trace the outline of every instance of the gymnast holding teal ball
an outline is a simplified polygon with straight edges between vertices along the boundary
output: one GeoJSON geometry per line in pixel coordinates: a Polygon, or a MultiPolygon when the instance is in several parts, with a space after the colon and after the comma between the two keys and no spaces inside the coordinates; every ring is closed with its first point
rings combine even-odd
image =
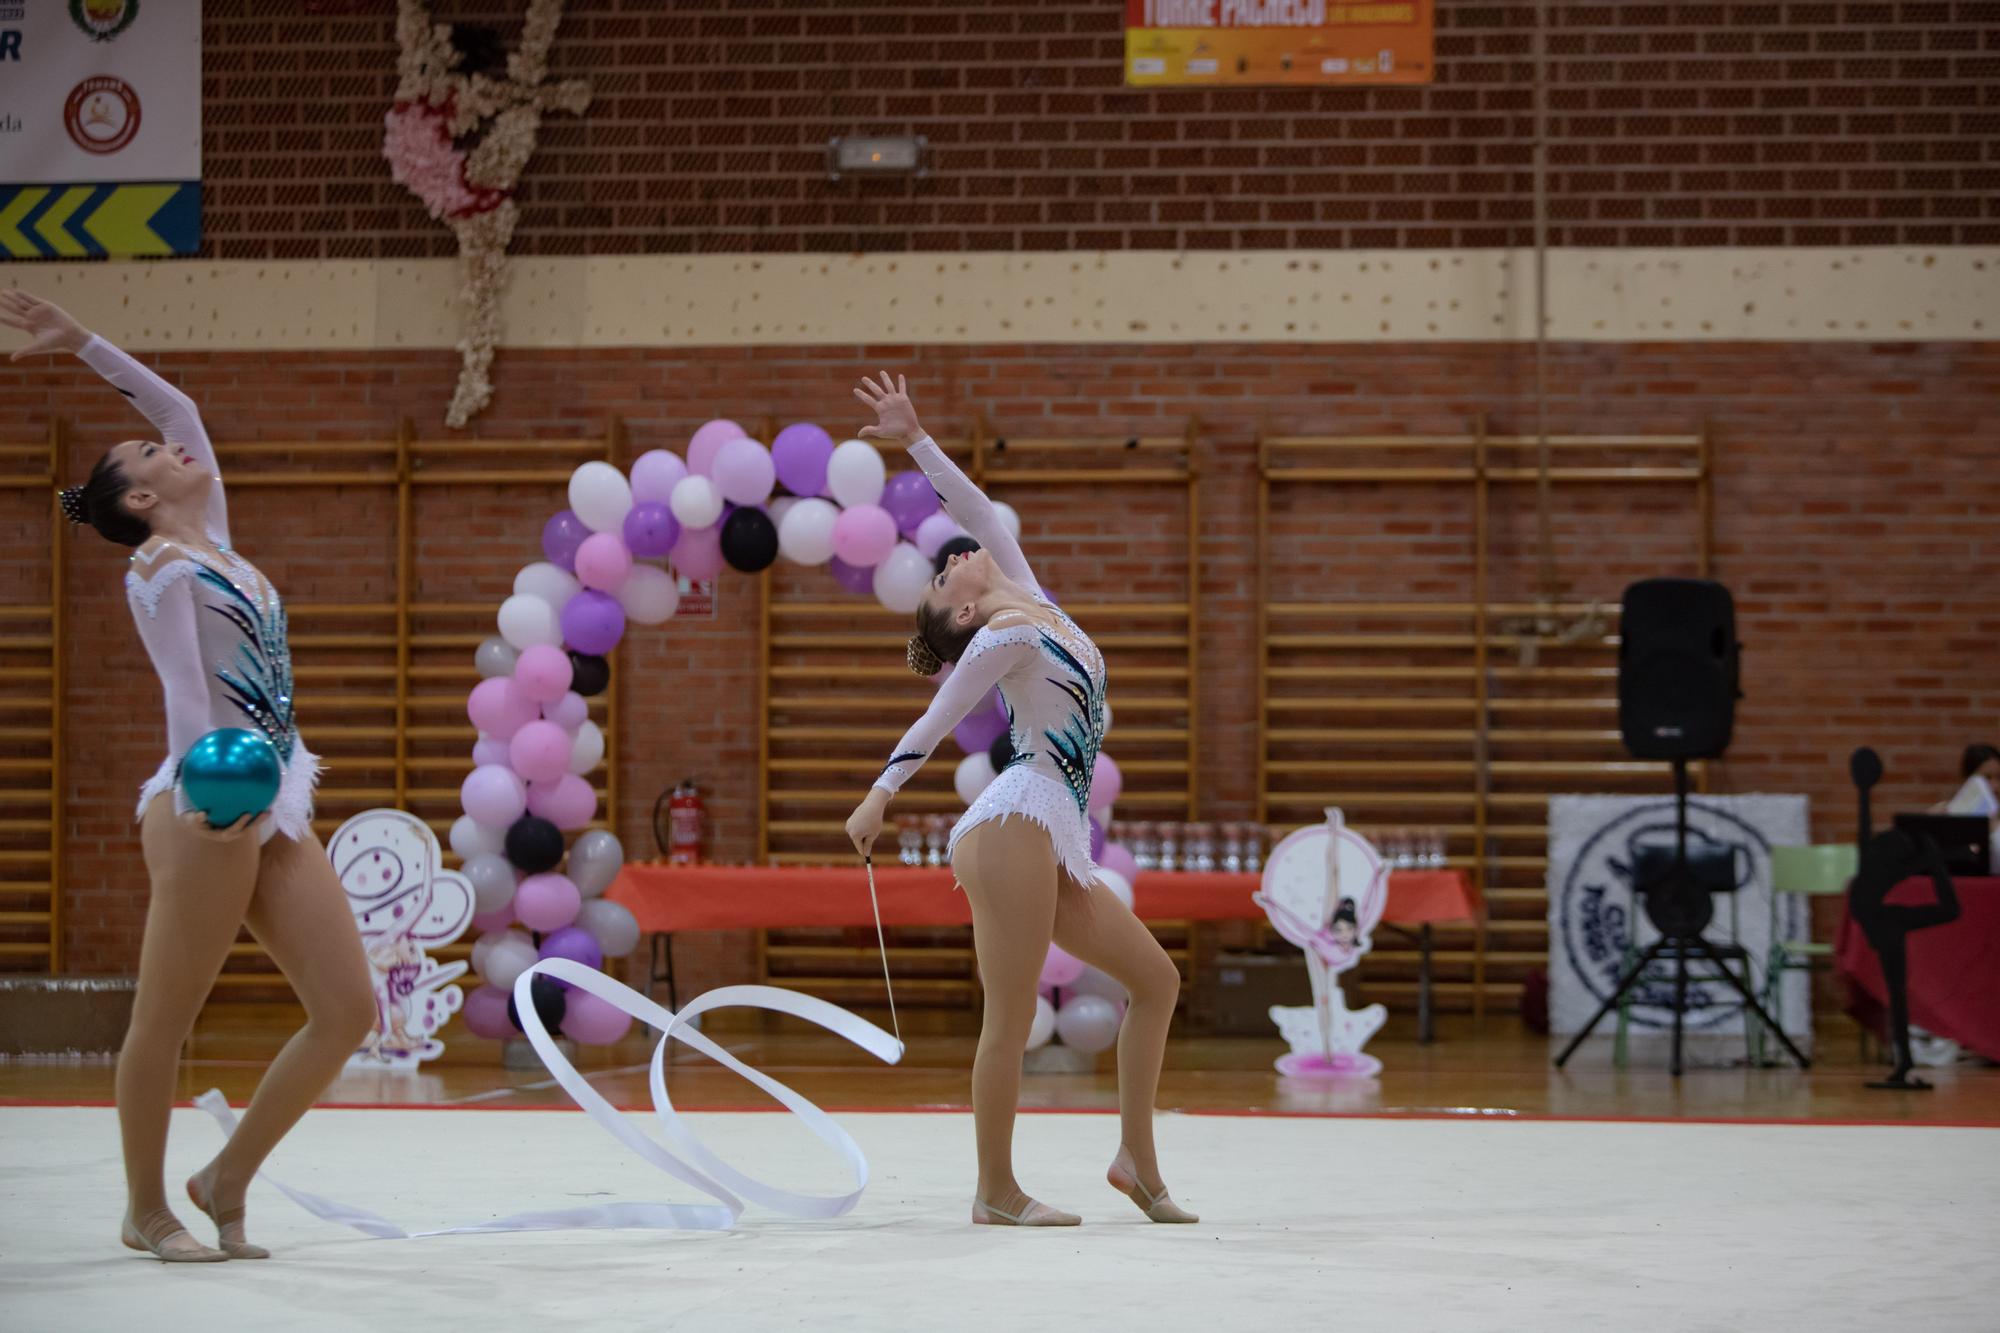
{"type": "Polygon", "coordinates": [[[139,839],[150,885],[133,1016],[119,1055],[116,1087],[129,1204],[119,1233],[123,1245],[177,1263],[266,1258],[268,1252],[244,1238],[244,1193],[264,1158],[332,1080],[378,1020],[373,982],[347,898],[311,825],[318,764],[296,729],[286,609],[273,582],[233,547],[218,461],[194,401],[142,364],[86,329],[61,308],[21,291],[0,291],[0,323],[28,336],[12,360],[65,352],[85,362],[150,420],[159,437],[122,440],[99,457],[86,483],[59,493],[64,515],[133,552],[124,577],[128,606],[163,693],[167,753],[138,796],[139,839]],[[240,931],[246,924],[281,969],[305,1008],[308,1021],[276,1057],[239,1124],[217,1156],[185,1183],[185,1196],[217,1229],[213,1247],[193,1237],[168,1204],[163,1162],[181,1049],[240,931]]]}

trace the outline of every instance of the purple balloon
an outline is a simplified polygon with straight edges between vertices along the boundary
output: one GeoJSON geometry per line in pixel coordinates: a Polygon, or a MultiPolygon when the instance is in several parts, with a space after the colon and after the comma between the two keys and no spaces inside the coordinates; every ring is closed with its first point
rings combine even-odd
{"type": "Polygon", "coordinates": [[[591,531],[573,511],[565,509],[551,517],[545,525],[542,537],[542,547],[546,557],[564,570],[573,573],[576,553],[581,544],[591,535],[591,531]]]}
{"type": "Polygon", "coordinates": [[[562,1025],[562,1034],[584,1045],[609,1045],[620,1039],[631,1026],[632,1018],[625,1011],[589,992],[572,990],[569,996],[562,1025]]]}
{"type": "Polygon", "coordinates": [[[897,472],[889,477],[880,503],[896,521],[899,531],[906,536],[914,534],[921,524],[941,508],[938,495],[921,470],[897,472]]]}
{"type": "Polygon", "coordinates": [[[954,739],[967,754],[985,753],[1008,728],[1005,717],[987,709],[976,708],[962,719],[954,729],[954,739]]]}
{"type": "Polygon", "coordinates": [[[778,481],[792,494],[807,497],[818,496],[827,484],[827,466],[834,449],[833,439],[828,432],[811,423],[795,423],[780,431],[772,445],[771,451],[778,481]]]}
{"type": "Polygon", "coordinates": [[[636,556],[652,558],[666,555],[680,535],[680,525],[664,502],[635,505],[625,518],[622,531],[626,546],[636,556]]]}
{"type": "Polygon", "coordinates": [[[1099,860],[1103,856],[1106,845],[1106,832],[1102,824],[1094,816],[1088,819],[1091,855],[1094,862],[1099,860]]]}
{"type": "Polygon", "coordinates": [[[836,556],[829,557],[828,569],[838,583],[849,592],[867,595],[873,595],[873,568],[853,566],[836,556]]]}
{"type": "Polygon", "coordinates": [[[467,1027],[475,1036],[491,1039],[504,1038],[511,1035],[512,1027],[507,1015],[509,992],[490,985],[481,985],[466,996],[462,1012],[467,1027]]]}
{"type": "Polygon", "coordinates": [[[573,596],[563,607],[560,618],[565,641],[569,648],[583,654],[602,655],[611,652],[621,639],[625,626],[625,616],[622,606],[615,597],[597,590],[585,589],[573,596]]]}
{"type": "Polygon", "coordinates": [[[599,969],[603,961],[601,946],[588,931],[579,926],[572,925],[561,928],[544,937],[539,950],[539,957],[544,960],[559,958],[571,960],[591,969],[599,969]]]}

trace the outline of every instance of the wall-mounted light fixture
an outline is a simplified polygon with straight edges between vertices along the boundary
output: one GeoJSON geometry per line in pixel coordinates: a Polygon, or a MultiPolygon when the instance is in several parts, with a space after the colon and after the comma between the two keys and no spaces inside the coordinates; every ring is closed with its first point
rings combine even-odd
{"type": "Polygon", "coordinates": [[[923,136],[890,136],[848,137],[836,136],[827,141],[827,167],[829,178],[838,181],[844,176],[923,176],[927,174],[927,139],[923,136]]]}

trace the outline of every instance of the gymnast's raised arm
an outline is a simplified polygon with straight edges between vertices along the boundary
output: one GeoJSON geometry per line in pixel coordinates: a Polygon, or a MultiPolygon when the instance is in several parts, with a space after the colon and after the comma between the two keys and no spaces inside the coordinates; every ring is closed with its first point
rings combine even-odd
{"type": "Polygon", "coordinates": [[[867,377],[854,394],[878,413],[878,425],[862,427],[860,438],[889,440],[905,447],[938,493],[948,514],[989,553],[1000,572],[1032,593],[1041,589],[1017,540],[1008,529],[992,501],[952,462],[920,426],[903,377],[883,373],[879,382],[867,377]]]}

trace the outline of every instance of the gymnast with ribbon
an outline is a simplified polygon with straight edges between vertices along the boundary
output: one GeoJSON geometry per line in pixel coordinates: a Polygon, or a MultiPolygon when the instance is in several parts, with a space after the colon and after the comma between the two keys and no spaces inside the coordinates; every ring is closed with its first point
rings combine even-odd
{"type": "Polygon", "coordinates": [[[906,654],[912,671],[931,679],[951,666],[928,710],[907,732],[845,828],[857,849],[868,858],[891,799],[963,717],[997,686],[1009,716],[1013,760],[978,797],[950,834],[950,862],[972,908],[975,950],[984,988],[984,1018],[971,1079],[978,1163],[973,1223],[1017,1226],[1074,1226],[1080,1218],[1031,1199],[1015,1180],[1011,1145],[1024,1055],[1036,1009],[1038,978],[1051,942],[1111,976],[1131,994],[1117,1049],[1122,1140],[1106,1178],[1155,1222],[1197,1222],[1169,1198],[1157,1161],[1153,1131],[1154,1102],[1181,977],[1166,952],[1127,906],[1097,882],[1087,823],[1093,769],[1106,725],[1106,667],[1101,653],[1080,627],[1047,597],[993,504],[923,431],[902,378],[884,374],[854,390],[878,418],[859,435],[904,445],[979,550],[952,555],[926,592],[906,654]]]}
{"type": "Polygon", "coordinates": [[[118,1058],[116,1093],[128,1189],[122,1243],[174,1263],[269,1257],[244,1237],[244,1193],[265,1157],[329,1084],[376,1021],[372,979],[348,900],[311,825],[318,763],[297,734],[285,607],[273,583],[233,548],[218,462],[193,401],[53,304],[11,289],[0,293],[0,322],[31,338],[11,359],[68,351],[86,363],[149,418],[160,438],[124,440],[99,457],[86,483],[60,492],[65,516],[134,551],[125,579],[128,604],[165,696],[168,753],[139,795],[140,840],[151,885],[132,1019],[118,1058]],[[197,1242],[175,1216],[165,1195],[164,1154],[180,1051],[241,927],[246,924],[282,970],[304,1007],[308,1020],[274,1059],[236,1130],[213,1160],[186,1182],[187,1196],[218,1225],[219,1249],[197,1242]]]}

